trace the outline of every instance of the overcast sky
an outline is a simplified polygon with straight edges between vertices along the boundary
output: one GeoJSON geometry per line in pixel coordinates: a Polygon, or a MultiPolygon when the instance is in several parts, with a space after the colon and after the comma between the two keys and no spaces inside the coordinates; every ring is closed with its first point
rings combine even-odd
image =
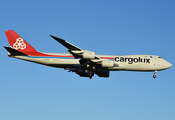
{"type": "Polygon", "coordinates": [[[61,69],[53,68],[37,64],[8,57],[6,51],[2,46],[10,46],[3,29],[10,29],[14,30],[38,51],[56,53],[67,53],[67,49],[48,35],[57,36],[83,49],[94,51],[98,54],[115,55],[125,55],[142,54],[159,55],[164,59],[175,65],[175,47],[175,1],[171,0],[108,0],[88,0],[84,1],[80,0],[37,0],[24,1],[20,0],[3,0],[0,5],[0,32],[1,48],[0,52],[1,58],[0,77],[0,119],[5,120],[96,120],[171,120],[175,120],[175,71],[174,66],[167,70],[161,71],[157,73],[157,78],[153,79],[153,72],[129,72],[125,71],[115,72],[111,72],[109,78],[100,78],[95,75],[92,79],[80,77],[73,73],[69,73],[65,70],[61,69]]]}

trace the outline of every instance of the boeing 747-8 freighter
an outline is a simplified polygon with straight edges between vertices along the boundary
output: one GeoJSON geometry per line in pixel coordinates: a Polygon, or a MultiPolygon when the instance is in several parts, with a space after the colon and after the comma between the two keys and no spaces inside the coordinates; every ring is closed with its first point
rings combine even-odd
{"type": "Polygon", "coordinates": [[[15,32],[12,30],[5,30],[6,35],[10,45],[10,47],[4,47],[8,52],[8,56],[11,57],[20,59],[49,66],[54,67],[61,68],[65,68],[63,69],[68,70],[77,74],[82,77],[88,77],[91,79],[94,75],[95,74],[99,76],[100,77],[109,77],[110,70],[111,71],[145,71],[143,72],[153,71],[154,73],[153,78],[156,78],[156,72],[162,70],[168,69],[168,68],[172,67],[172,64],[158,56],[154,55],[126,55],[122,56],[114,55],[98,55],[94,52],[92,51],[84,50],[60,38],[51,35],[52,39],[53,38],[61,44],[68,49],[69,54],[61,53],[47,53],[39,52],[36,50],[29,44],[20,36],[15,32]]]}

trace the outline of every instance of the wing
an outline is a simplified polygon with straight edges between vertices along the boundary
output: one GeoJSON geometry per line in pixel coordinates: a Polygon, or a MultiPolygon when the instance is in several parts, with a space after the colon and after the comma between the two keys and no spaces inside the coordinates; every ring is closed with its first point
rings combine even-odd
{"type": "Polygon", "coordinates": [[[95,52],[84,50],[66,41],[60,38],[56,37],[52,35],[49,35],[53,38],[68,49],[69,54],[70,53],[76,58],[91,59],[99,59],[95,54],[95,52]]]}
{"type": "Polygon", "coordinates": [[[109,73],[108,68],[117,67],[120,65],[114,63],[114,61],[106,59],[102,59],[95,54],[96,53],[91,51],[85,50],[84,50],[64,40],[60,38],[56,37],[52,35],[49,35],[53,38],[68,49],[68,52],[72,54],[75,58],[82,58],[79,61],[79,62],[82,66],[82,70],[73,69],[75,70],[70,69],[68,70],[74,72],[83,77],[87,77],[92,78],[93,75],[96,74],[100,77],[109,77],[109,73]],[[98,71],[99,69],[103,69],[105,71],[98,71]]]}
{"type": "Polygon", "coordinates": [[[61,44],[70,50],[81,51],[82,51],[82,49],[77,47],[74,45],[73,45],[70,43],[60,38],[56,37],[52,35],[49,35],[61,44]]]}

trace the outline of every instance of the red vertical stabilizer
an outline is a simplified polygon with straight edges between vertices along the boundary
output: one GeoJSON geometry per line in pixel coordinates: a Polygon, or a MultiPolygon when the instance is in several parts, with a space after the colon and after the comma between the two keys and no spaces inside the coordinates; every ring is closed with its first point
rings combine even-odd
{"type": "Polygon", "coordinates": [[[28,43],[20,36],[14,31],[12,30],[5,30],[6,35],[8,40],[11,47],[19,51],[25,53],[27,53],[38,52],[28,43]]]}

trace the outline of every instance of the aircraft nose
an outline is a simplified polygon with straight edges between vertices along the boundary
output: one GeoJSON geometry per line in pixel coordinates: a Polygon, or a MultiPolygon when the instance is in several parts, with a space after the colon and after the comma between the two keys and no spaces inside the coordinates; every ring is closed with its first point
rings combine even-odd
{"type": "Polygon", "coordinates": [[[166,62],[166,67],[168,68],[172,67],[172,64],[168,62],[166,62]]]}

